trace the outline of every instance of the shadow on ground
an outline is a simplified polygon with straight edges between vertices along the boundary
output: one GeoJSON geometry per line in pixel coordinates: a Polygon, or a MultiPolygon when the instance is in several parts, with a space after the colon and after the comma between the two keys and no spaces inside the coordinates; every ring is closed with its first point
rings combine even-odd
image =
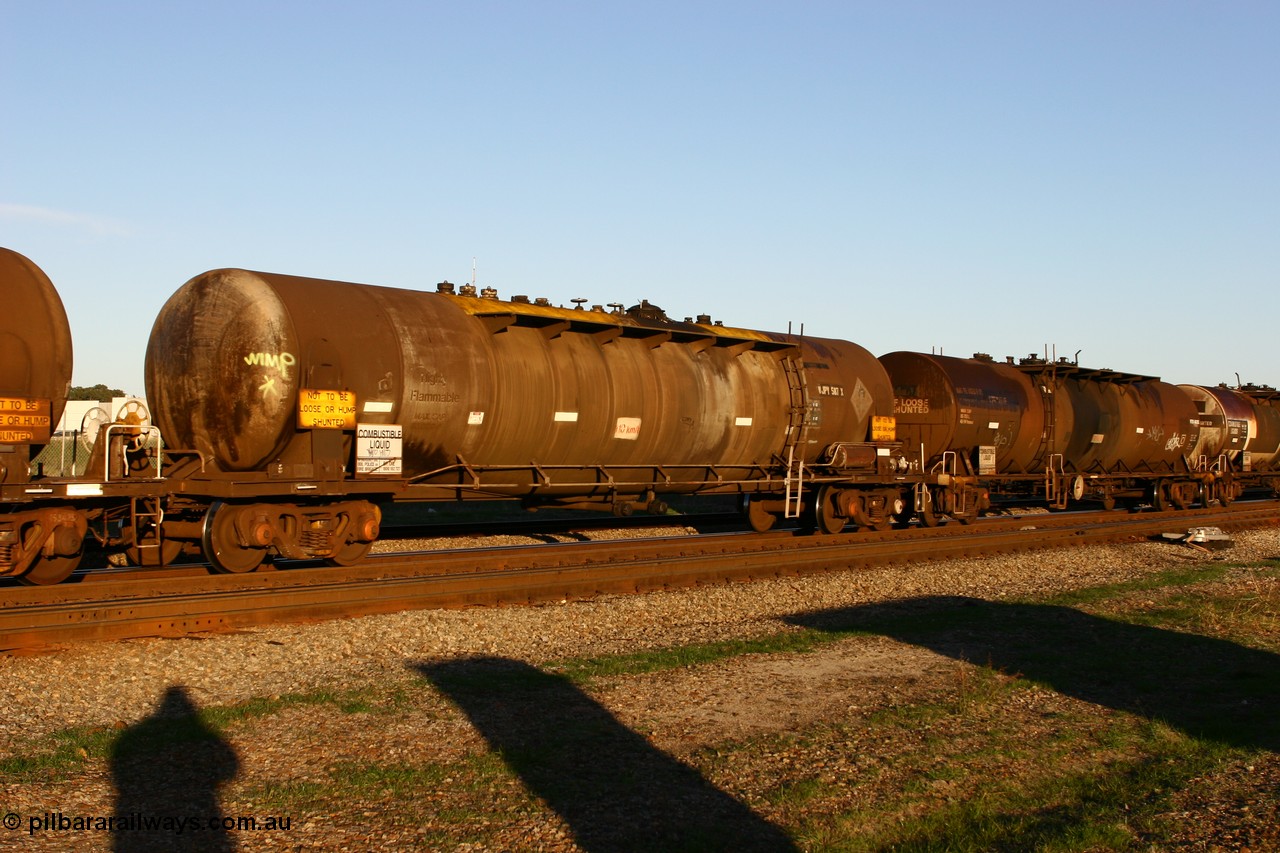
{"type": "Polygon", "coordinates": [[[199,711],[183,687],[173,686],[166,690],[153,714],[126,729],[115,742],[108,761],[116,793],[114,816],[123,827],[112,833],[113,850],[123,853],[180,850],[225,853],[236,849],[236,844],[223,825],[224,815],[219,802],[219,789],[235,777],[240,763],[233,747],[199,719],[199,711]]]}
{"type": "Polygon", "coordinates": [[[696,770],[657,749],[563,677],[541,671],[522,662],[499,658],[478,658],[418,665],[417,669],[461,708],[485,739],[533,794],[542,799],[570,825],[576,842],[586,851],[617,853],[624,851],[790,851],[796,849],[784,832],[703,778],[696,770]]]}
{"type": "Polygon", "coordinates": [[[924,597],[888,603],[806,613],[791,617],[791,623],[815,629],[844,632],[854,630],[884,635],[946,655],[1042,683],[1061,693],[1100,705],[1161,721],[1192,736],[1244,748],[1280,749],[1280,656],[1224,640],[1122,622],[1055,605],[1004,603],[961,597],[924,597]]]}

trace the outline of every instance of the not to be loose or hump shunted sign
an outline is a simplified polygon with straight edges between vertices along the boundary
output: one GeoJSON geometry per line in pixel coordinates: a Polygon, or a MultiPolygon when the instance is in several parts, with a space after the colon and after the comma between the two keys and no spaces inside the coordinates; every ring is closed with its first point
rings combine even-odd
{"type": "Polygon", "coordinates": [[[0,397],[0,444],[20,444],[43,443],[49,441],[52,433],[51,402],[49,399],[35,399],[8,397],[0,397]]]}

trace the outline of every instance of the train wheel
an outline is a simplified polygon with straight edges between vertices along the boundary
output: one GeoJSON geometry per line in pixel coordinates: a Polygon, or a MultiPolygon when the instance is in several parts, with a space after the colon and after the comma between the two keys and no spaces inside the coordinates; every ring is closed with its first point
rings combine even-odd
{"type": "Polygon", "coordinates": [[[825,486],[820,491],[815,502],[815,520],[818,530],[827,534],[837,534],[845,527],[846,519],[838,515],[837,497],[840,491],[829,486],[825,486]]]}
{"type": "Polygon", "coordinates": [[[326,564],[333,566],[351,566],[363,559],[370,552],[373,542],[356,542],[347,543],[337,549],[333,555],[325,559],[326,564]]]}
{"type": "Polygon", "coordinates": [[[266,548],[241,546],[235,526],[235,509],[219,501],[214,503],[205,516],[202,537],[204,555],[217,571],[225,573],[245,573],[253,571],[262,563],[266,556],[266,548]]]}
{"type": "Polygon", "coordinates": [[[763,533],[773,528],[778,520],[778,515],[763,508],[762,502],[747,496],[745,509],[749,525],[756,532],[763,533]]]}
{"type": "Polygon", "coordinates": [[[37,557],[30,568],[22,575],[17,578],[20,584],[36,586],[54,585],[63,582],[73,573],[80,563],[82,554],[70,556],[37,557]]]}
{"type": "Polygon", "coordinates": [[[1160,512],[1166,511],[1170,508],[1169,503],[1167,485],[1158,481],[1153,487],[1151,499],[1151,504],[1153,509],[1160,512]]]}

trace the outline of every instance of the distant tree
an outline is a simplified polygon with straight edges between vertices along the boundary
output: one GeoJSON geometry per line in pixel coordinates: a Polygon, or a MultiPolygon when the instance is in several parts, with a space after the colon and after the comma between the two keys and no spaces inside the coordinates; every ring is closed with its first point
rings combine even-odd
{"type": "Polygon", "coordinates": [[[125,392],[119,389],[111,389],[102,383],[92,386],[71,386],[67,400],[88,401],[109,401],[116,397],[125,397],[125,392]]]}

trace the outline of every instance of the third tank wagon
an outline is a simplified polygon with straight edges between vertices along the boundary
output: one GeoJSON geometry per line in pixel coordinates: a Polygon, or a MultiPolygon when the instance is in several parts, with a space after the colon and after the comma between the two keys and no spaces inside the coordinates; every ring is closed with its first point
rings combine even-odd
{"type": "MultiPolygon", "coordinates": [[[[1051,502],[1062,503],[1068,490],[1077,499],[1091,493],[1100,499],[1162,497],[1151,491],[1161,476],[1191,475],[1201,422],[1195,403],[1185,390],[1152,377],[1083,368],[1064,360],[1053,362],[1033,358],[1001,363],[985,357],[966,359],[900,351],[882,357],[894,387],[898,434],[907,448],[922,456],[925,467],[939,465],[949,451],[960,468],[982,475],[1008,478],[996,485],[1045,484],[1044,491],[1051,502]]],[[[1170,497],[1176,503],[1195,496],[1180,492],[1170,497]]]]}

